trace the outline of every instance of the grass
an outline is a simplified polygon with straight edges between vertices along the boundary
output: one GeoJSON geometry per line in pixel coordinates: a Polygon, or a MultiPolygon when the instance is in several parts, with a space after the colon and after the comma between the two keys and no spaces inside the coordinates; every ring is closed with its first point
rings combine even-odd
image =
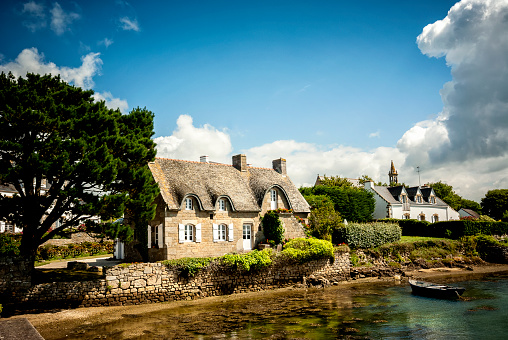
{"type": "Polygon", "coordinates": [[[86,255],[86,256],[75,257],[71,258],[55,258],[50,260],[40,261],[36,261],[34,265],[36,267],[37,267],[51,263],[58,262],[67,262],[75,260],[89,259],[96,258],[100,258],[108,256],[113,256],[113,254],[109,254],[105,253],[103,254],[99,254],[91,256],[86,255]]]}
{"type": "Polygon", "coordinates": [[[90,281],[100,279],[104,277],[103,273],[92,272],[88,271],[84,271],[70,270],[65,268],[51,269],[46,269],[41,268],[37,269],[34,269],[32,276],[32,283],[35,284],[57,282],[87,281],[90,281]]]}
{"type": "Polygon", "coordinates": [[[448,240],[450,239],[444,238],[427,237],[409,236],[402,236],[400,241],[394,243],[412,242],[425,241],[437,241],[448,240]]]}

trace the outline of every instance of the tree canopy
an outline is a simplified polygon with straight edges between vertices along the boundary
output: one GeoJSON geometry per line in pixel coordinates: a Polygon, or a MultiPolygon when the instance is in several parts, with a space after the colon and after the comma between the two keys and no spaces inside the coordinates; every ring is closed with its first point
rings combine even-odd
{"type": "Polygon", "coordinates": [[[496,189],[494,190],[489,190],[481,201],[482,208],[482,212],[487,215],[497,220],[504,219],[502,220],[508,219],[508,189],[496,189]]]}
{"type": "Polygon", "coordinates": [[[13,197],[0,196],[0,219],[13,222],[24,230],[20,250],[23,255],[33,257],[38,246],[67,228],[77,226],[97,215],[105,220],[126,214],[128,224],[135,227],[135,236],[146,246],[146,225],[155,212],[154,199],[158,193],[158,189],[151,176],[147,164],[155,158],[155,145],[151,138],[153,134],[153,113],[145,109],[137,108],[123,116],[119,110],[108,109],[103,101],[94,101],[92,91],[69,85],[58,76],[29,74],[24,78],[2,73],[0,77],[0,170],[0,184],[14,186],[16,193],[13,197]]]}
{"type": "Polygon", "coordinates": [[[437,196],[446,203],[453,209],[459,211],[461,208],[470,209],[479,213],[481,212],[481,208],[480,204],[474,201],[462,198],[461,196],[455,193],[452,186],[440,181],[433,183],[427,184],[432,187],[437,196]]]}

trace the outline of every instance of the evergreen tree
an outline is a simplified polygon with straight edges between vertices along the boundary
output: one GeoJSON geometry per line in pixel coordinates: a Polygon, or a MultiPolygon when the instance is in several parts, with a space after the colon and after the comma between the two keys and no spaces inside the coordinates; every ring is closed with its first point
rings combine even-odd
{"type": "Polygon", "coordinates": [[[0,197],[0,219],[13,222],[24,230],[19,252],[33,261],[38,246],[67,228],[77,226],[93,216],[109,219],[121,216],[125,212],[130,225],[135,227],[135,236],[146,246],[146,228],[155,211],[153,203],[158,191],[146,165],[155,158],[155,146],[151,138],[153,134],[153,112],[138,108],[124,116],[117,110],[108,109],[103,101],[95,102],[92,96],[94,92],[69,85],[58,76],[29,74],[24,79],[1,73],[0,78],[0,170],[0,184],[12,184],[18,193],[12,197],[0,197]],[[59,227],[52,227],[64,215],[68,217],[59,227]]]}

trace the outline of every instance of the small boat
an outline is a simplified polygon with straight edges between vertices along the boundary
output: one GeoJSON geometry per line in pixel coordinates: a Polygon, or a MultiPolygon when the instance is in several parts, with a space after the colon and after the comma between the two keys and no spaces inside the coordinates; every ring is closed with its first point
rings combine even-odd
{"type": "Polygon", "coordinates": [[[464,292],[466,288],[437,284],[410,279],[409,282],[412,289],[412,294],[428,297],[443,299],[458,299],[464,292]]]}

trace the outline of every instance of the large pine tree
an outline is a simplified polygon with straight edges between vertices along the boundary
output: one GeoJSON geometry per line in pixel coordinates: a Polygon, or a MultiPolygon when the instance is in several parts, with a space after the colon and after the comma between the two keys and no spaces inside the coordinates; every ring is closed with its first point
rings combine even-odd
{"type": "Polygon", "coordinates": [[[146,244],[147,221],[153,217],[155,209],[153,202],[158,192],[147,165],[155,156],[155,145],[151,138],[153,134],[153,113],[145,109],[136,108],[125,116],[117,110],[108,109],[103,101],[94,101],[92,91],[69,85],[56,76],[31,74],[18,78],[2,73],[0,79],[0,184],[14,186],[17,193],[12,197],[0,197],[0,219],[12,222],[23,229],[20,253],[33,260],[38,246],[67,228],[77,226],[93,216],[99,216],[105,219],[121,216],[124,212],[129,217],[128,222],[134,228],[140,243],[146,244]],[[55,227],[57,220],[64,222],[55,227]]]}

